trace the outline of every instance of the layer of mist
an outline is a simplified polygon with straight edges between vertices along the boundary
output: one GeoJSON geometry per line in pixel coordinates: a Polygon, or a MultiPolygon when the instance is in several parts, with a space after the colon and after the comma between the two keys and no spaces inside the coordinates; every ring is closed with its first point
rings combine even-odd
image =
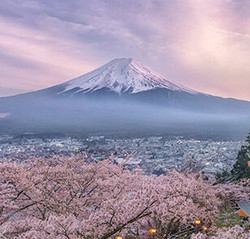
{"type": "Polygon", "coordinates": [[[1,105],[1,113],[8,117],[0,118],[0,134],[29,132],[40,133],[48,133],[52,132],[56,133],[75,134],[122,135],[169,135],[212,138],[217,137],[224,138],[243,139],[250,129],[250,115],[241,113],[237,114],[233,112],[224,113],[210,112],[204,112],[200,113],[189,109],[173,108],[168,108],[161,105],[156,105],[130,100],[131,101],[119,100],[108,100],[81,99],[77,98],[73,99],[30,98],[29,100],[20,98],[1,105]]]}

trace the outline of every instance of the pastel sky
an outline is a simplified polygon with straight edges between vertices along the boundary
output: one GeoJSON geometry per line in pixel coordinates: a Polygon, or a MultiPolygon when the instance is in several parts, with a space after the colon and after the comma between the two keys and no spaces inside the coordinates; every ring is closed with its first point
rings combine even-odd
{"type": "Polygon", "coordinates": [[[98,67],[117,57],[131,57],[171,80],[180,83],[196,90],[219,96],[250,100],[250,0],[0,0],[0,97],[40,89],[64,82],[98,67]]]}

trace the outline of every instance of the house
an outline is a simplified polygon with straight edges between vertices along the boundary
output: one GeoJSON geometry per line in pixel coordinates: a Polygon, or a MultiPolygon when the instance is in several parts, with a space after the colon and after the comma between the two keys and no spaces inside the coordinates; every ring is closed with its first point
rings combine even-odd
{"type": "Polygon", "coordinates": [[[245,202],[241,201],[237,202],[238,206],[239,204],[240,210],[238,211],[238,215],[241,216],[246,217],[250,217],[250,201],[245,202]]]}

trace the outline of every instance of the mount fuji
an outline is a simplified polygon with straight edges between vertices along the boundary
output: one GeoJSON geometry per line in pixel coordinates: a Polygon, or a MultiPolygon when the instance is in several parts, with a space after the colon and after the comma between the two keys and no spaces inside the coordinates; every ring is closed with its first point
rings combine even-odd
{"type": "Polygon", "coordinates": [[[172,127],[176,129],[177,125],[181,125],[182,130],[186,131],[188,128],[206,124],[209,129],[214,128],[210,125],[226,125],[230,121],[229,127],[240,123],[242,129],[249,129],[250,115],[250,102],[233,99],[227,99],[202,93],[177,83],[170,81],[166,78],[154,72],[131,58],[118,58],[88,73],[66,82],[41,90],[9,97],[0,98],[0,115],[5,116],[0,118],[0,133],[8,130],[40,130],[51,131],[49,130],[63,131],[66,129],[69,131],[89,130],[95,131],[115,129],[119,131],[131,129],[133,131],[139,128],[143,131],[152,129],[156,127],[160,132],[163,128],[167,130],[172,127]]]}
{"type": "Polygon", "coordinates": [[[190,93],[195,94],[197,92],[181,85],[172,82],[168,80],[162,76],[152,71],[148,68],[142,65],[131,58],[118,58],[120,59],[115,59],[101,67],[91,72],[77,78],[69,81],[63,84],[66,89],[58,94],[62,94],[71,91],[71,95],[80,93],[81,94],[92,93],[101,89],[105,88],[112,92],[119,94],[127,93],[132,94],[144,91],[148,91],[153,89],[158,88],[166,89],[174,91],[181,91],[190,93]]]}

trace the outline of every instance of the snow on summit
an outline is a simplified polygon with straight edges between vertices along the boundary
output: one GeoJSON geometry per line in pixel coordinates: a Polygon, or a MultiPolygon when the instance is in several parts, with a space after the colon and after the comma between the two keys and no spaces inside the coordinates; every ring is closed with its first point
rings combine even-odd
{"type": "Polygon", "coordinates": [[[169,81],[162,76],[152,71],[148,68],[137,62],[131,58],[117,58],[106,64],[88,73],[67,82],[63,84],[66,88],[62,93],[66,92],[73,89],[79,89],[73,93],[81,92],[85,93],[89,92],[90,93],[103,88],[107,88],[110,90],[119,94],[126,92],[131,93],[137,93],[143,91],[147,91],[156,88],[163,88],[176,91],[182,91],[192,93],[197,93],[197,92],[181,85],[169,81]]]}

